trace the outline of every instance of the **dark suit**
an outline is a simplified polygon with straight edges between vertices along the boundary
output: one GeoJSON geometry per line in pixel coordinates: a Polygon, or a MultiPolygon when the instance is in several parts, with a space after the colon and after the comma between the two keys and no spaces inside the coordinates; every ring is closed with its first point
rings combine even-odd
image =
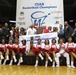
{"type": "Polygon", "coordinates": [[[66,25],[64,28],[64,33],[65,41],[67,42],[69,37],[72,35],[73,31],[73,30],[70,25],[66,25]]]}

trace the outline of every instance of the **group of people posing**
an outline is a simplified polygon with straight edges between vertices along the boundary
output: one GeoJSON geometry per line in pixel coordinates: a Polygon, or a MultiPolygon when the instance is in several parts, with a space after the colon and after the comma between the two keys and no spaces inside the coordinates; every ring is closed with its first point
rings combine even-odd
{"type": "MultiPolygon", "coordinates": [[[[35,68],[36,67],[38,66],[39,58],[40,56],[41,60],[44,60],[44,56],[43,58],[44,54],[46,58],[45,65],[46,68],[48,65],[48,60],[51,62],[53,62],[52,67],[59,67],[60,65],[59,61],[59,57],[64,56],[66,59],[66,63],[67,67],[70,67],[75,68],[74,63],[74,58],[76,58],[76,47],[74,43],[73,44],[72,39],[71,37],[68,38],[68,42],[66,42],[65,44],[63,39],[59,39],[59,44],[57,44],[55,39],[52,39],[51,44],[50,43],[48,39],[45,39],[44,46],[43,48],[40,37],[38,40],[37,38],[37,43],[35,47],[33,43],[30,44],[30,47],[33,52],[36,56],[35,68]],[[70,56],[71,58],[71,66],[70,63],[70,56]],[[53,58],[50,57],[53,56],[53,58]]],[[[23,61],[23,54],[25,54],[26,50],[26,40],[22,40],[22,45],[19,44],[19,40],[17,39],[16,38],[13,44],[13,40],[10,39],[9,42],[9,44],[7,44],[5,43],[5,39],[2,39],[2,43],[0,45],[0,64],[1,64],[5,65],[7,60],[9,60],[9,57],[11,59],[9,65],[12,65],[13,62],[17,62],[18,60],[18,64],[16,65],[20,65],[23,61]],[[17,53],[19,55],[19,59],[16,58],[17,53]],[[2,64],[2,60],[4,59],[4,61],[2,64]]]]}
{"type": "Polygon", "coordinates": [[[9,65],[12,65],[13,61],[16,62],[18,61],[18,64],[17,65],[20,65],[20,63],[22,63],[23,62],[23,54],[25,54],[26,51],[26,41],[25,40],[22,40],[22,45],[19,44],[19,40],[17,39],[14,40],[14,43],[12,39],[9,40],[9,43],[7,45],[5,39],[2,39],[2,44],[0,44],[0,64],[2,64],[2,61],[4,59],[3,65],[5,65],[7,60],[10,60],[10,64],[9,65]],[[19,59],[16,58],[17,55],[19,56],[19,59]],[[11,59],[11,60],[10,59],[11,59]]]}
{"type": "Polygon", "coordinates": [[[51,44],[51,46],[49,41],[47,38],[45,41],[44,47],[42,47],[41,43],[41,39],[38,39],[38,43],[37,43],[36,47],[32,46],[32,49],[34,53],[36,56],[36,60],[35,67],[39,66],[38,65],[39,56],[40,57],[42,61],[44,59],[42,55],[42,54],[46,56],[45,67],[49,66],[48,65],[48,60],[51,62],[53,62],[52,67],[56,67],[54,66],[59,67],[60,66],[59,59],[59,57],[63,56],[67,59],[66,60],[67,67],[70,67],[75,68],[74,63],[74,58],[76,58],[76,49],[75,45],[72,41],[72,37],[69,37],[68,40],[69,41],[64,44],[64,40],[62,39],[63,38],[59,39],[59,44],[56,44],[56,40],[54,39],[52,39],[51,44]],[[71,57],[71,66],[70,63],[70,55],[71,57]],[[50,57],[53,56],[53,59],[50,57]],[[56,65],[55,66],[55,64],[56,64],[56,65]]]}

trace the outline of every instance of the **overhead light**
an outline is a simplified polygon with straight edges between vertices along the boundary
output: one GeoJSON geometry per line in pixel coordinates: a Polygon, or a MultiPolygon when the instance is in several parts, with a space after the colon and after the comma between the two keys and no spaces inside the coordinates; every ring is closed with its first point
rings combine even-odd
{"type": "Polygon", "coordinates": [[[15,23],[17,22],[13,20],[9,20],[9,22],[14,23],[15,23]]]}

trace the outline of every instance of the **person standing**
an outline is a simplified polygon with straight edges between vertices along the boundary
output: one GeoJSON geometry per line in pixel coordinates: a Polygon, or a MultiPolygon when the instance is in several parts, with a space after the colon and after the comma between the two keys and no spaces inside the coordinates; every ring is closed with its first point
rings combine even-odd
{"type": "Polygon", "coordinates": [[[72,33],[73,33],[73,29],[71,27],[66,20],[64,23],[64,37],[66,42],[67,42],[69,37],[71,37],[72,33]]]}
{"type": "Polygon", "coordinates": [[[43,30],[41,25],[40,27],[38,24],[34,24],[34,26],[36,30],[36,34],[41,34],[43,30]]]}
{"type": "Polygon", "coordinates": [[[43,29],[43,33],[49,33],[50,31],[47,26],[45,27],[47,28],[43,29]]]}
{"type": "Polygon", "coordinates": [[[59,33],[58,34],[59,38],[64,38],[64,32],[63,25],[60,24],[59,29],[60,27],[59,33]]]}
{"type": "Polygon", "coordinates": [[[9,36],[10,32],[8,27],[8,23],[5,23],[4,27],[2,27],[2,31],[4,39],[6,39],[7,44],[9,40],[9,36]]]}
{"type": "Polygon", "coordinates": [[[3,28],[0,28],[0,44],[2,41],[3,36],[2,29],[3,28]]]}
{"type": "Polygon", "coordinates": [[[13,26],[10,31],[9,41],[10,39],[14,39],[14,32],[15,30],[13,26]]]}
{"type": "Polygon", "coordinates": [[[32,24],[27,30],[26,36],[27,35],[32,35],[36,34],[36,30],[32,24]]]}
{"type": "Polygon", "coordinates": [[[76,43],[76,22],[75,24],[75,28],[73,32],[72,36],[74,39],[74,43],[76,43]]]}

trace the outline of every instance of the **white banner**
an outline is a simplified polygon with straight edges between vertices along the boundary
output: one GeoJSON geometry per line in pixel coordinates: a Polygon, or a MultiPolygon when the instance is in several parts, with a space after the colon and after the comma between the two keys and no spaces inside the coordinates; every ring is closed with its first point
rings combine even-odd
{"type": "Polygon", "coordinates": [[[56,39],[57,44],[58,42],[58,36],[56,32],[54,32],[52,33],[41,34],[35,35],[28,35],[20,36],[19,39],[21,45],[22,43],[21,42],[22,40],[26,40],[26,48],[27,46],[26,50],[30,50],[30,41],[32,36],[34,40],[34,45],[35,47],[37,43],[37,39],[40,38],[41,40],[42,46],[44,46],[44,43],[45,39],[49,39],[51,45],[51,40],[54,39],[56,39]]]}
{"type": "Polygon", "coordinates": [[[29,25],[34,24],[38,24],[40,26],[46,25],[54,27],[55,25],[55,27],[59,27],[59,23],[60,24],[64,25],[64,20],[63,5],[63,0],[17,0],[17,10],[16,21],[16,25],[20,27],[25,27],[26,29],[29,25]]]}

